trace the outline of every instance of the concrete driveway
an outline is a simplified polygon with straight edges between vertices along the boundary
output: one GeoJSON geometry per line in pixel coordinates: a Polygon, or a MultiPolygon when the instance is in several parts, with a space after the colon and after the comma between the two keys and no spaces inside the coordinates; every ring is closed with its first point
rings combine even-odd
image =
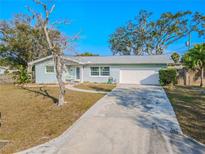
{"type": "Polygon", "coordinates": [[[200,154],[205,153],[205,146],[183,135],[178,123],[174,112],[164,91],[160,86],[119,85],[117,88],[100,100],[87,112],[70,128],[63,134],[57,138],[47,143],[22,152],[20,153],[47,153],[70,154],[173,154],[177,153],[184,154],[200,154]]]}

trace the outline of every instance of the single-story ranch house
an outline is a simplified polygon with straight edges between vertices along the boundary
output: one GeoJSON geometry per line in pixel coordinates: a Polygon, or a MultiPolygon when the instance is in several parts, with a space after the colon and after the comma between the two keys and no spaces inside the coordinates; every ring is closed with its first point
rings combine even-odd
{"type": "MultiPolygon", "coordinates": [[[[115,83],[138,84],[159,84],[159,77],[158,73],[159,69],[167,67],[167,65],[173,62],[169,56],[165,55],[152,55],[148,56],[92,56],[88,57],[76,56],[64,56],[65,69],[63,73],[63,78],[64,82],[93,82],[106,83],[111,78],[115,83]]],[[[49,56],[44,58],[30,62],[29,67],[34,66],[35,73],[35,82],[39,84],[57,83],[54,64],[52,57],[53,56],[49,56]]]]}

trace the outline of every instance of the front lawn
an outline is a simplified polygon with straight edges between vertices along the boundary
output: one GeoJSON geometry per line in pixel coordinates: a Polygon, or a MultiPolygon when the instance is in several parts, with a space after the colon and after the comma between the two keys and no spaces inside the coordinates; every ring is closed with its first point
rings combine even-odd
{"type": "Polygon", "coordinates": [[[81,92],[67,91],[65,99],[68,103],[61,107],[57,107],[55,103],[57,99],[57,88],[52,87],[48,88],[45,87],[41,88],[28,88],[24,89],[10,85],[0,85],[0,110],[2,117],[2,125],[0,128],[0,139],[4,140],[8,140],[11,142],[5,146],[0,153],[11,153],[31,147],[35,145],[43,143],[53,138],[58,136],[66,130],[70,126],[89,108],[98,100],[103,96],[102,94],[82,93],[81,92]]]}
{"type": "Polygon", "coordinates": [[[108,92],[112,91],[112,89],[116,87],[116,84],[112,84],[100,83],[81,83],[83,84],[79,84],[75,86],[77,88],[89,90],[103,91],[108,92]]]}
{"type": "Polygon", "coordinates": [[[205,89],[197,87],[192,87],[176,86],[176,87],[172,89],[166,88],[165,89],[168,96],[172,104],[176,114],[178,120],[182,129],[183,133],[194,138],[199,141],[205,144],[205,89]]]}

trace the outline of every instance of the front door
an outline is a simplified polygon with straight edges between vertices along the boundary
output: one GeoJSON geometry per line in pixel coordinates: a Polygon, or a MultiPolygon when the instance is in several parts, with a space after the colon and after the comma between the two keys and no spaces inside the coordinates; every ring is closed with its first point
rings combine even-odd
{"type": "Polygon", "coordinates": [[[79,80],[80,78],[80,68],[78,67],[76,67],[76,79],[79,80]]]}
{"type": "Polygon", "coordinates": [[[69,80],[75,80],[75,67],[69,66],[67,66],[67,72],[66,79],[69,80]]]}

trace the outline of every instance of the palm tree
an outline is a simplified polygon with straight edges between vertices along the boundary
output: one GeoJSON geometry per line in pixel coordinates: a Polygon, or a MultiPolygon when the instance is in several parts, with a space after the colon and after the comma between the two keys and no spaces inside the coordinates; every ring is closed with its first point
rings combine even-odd
{"type": "Polygon", "coordinates": [[[180,55],[176,52],[174,52],[171,56],[172,60],[176,63],[175,64],[179,63],[180,55]]]}
{"type": "Polygon", "coordinates": [[[200,85],[202,88],[203,84],[204,73],[205,63],[205,43],[201,44],[199,44],[194,46],[194,48],[190,49],[184,56],[184,61],[185,65],[192,69],[198,69],[201,73],[200,78],[201,80],[200,85]]]}

